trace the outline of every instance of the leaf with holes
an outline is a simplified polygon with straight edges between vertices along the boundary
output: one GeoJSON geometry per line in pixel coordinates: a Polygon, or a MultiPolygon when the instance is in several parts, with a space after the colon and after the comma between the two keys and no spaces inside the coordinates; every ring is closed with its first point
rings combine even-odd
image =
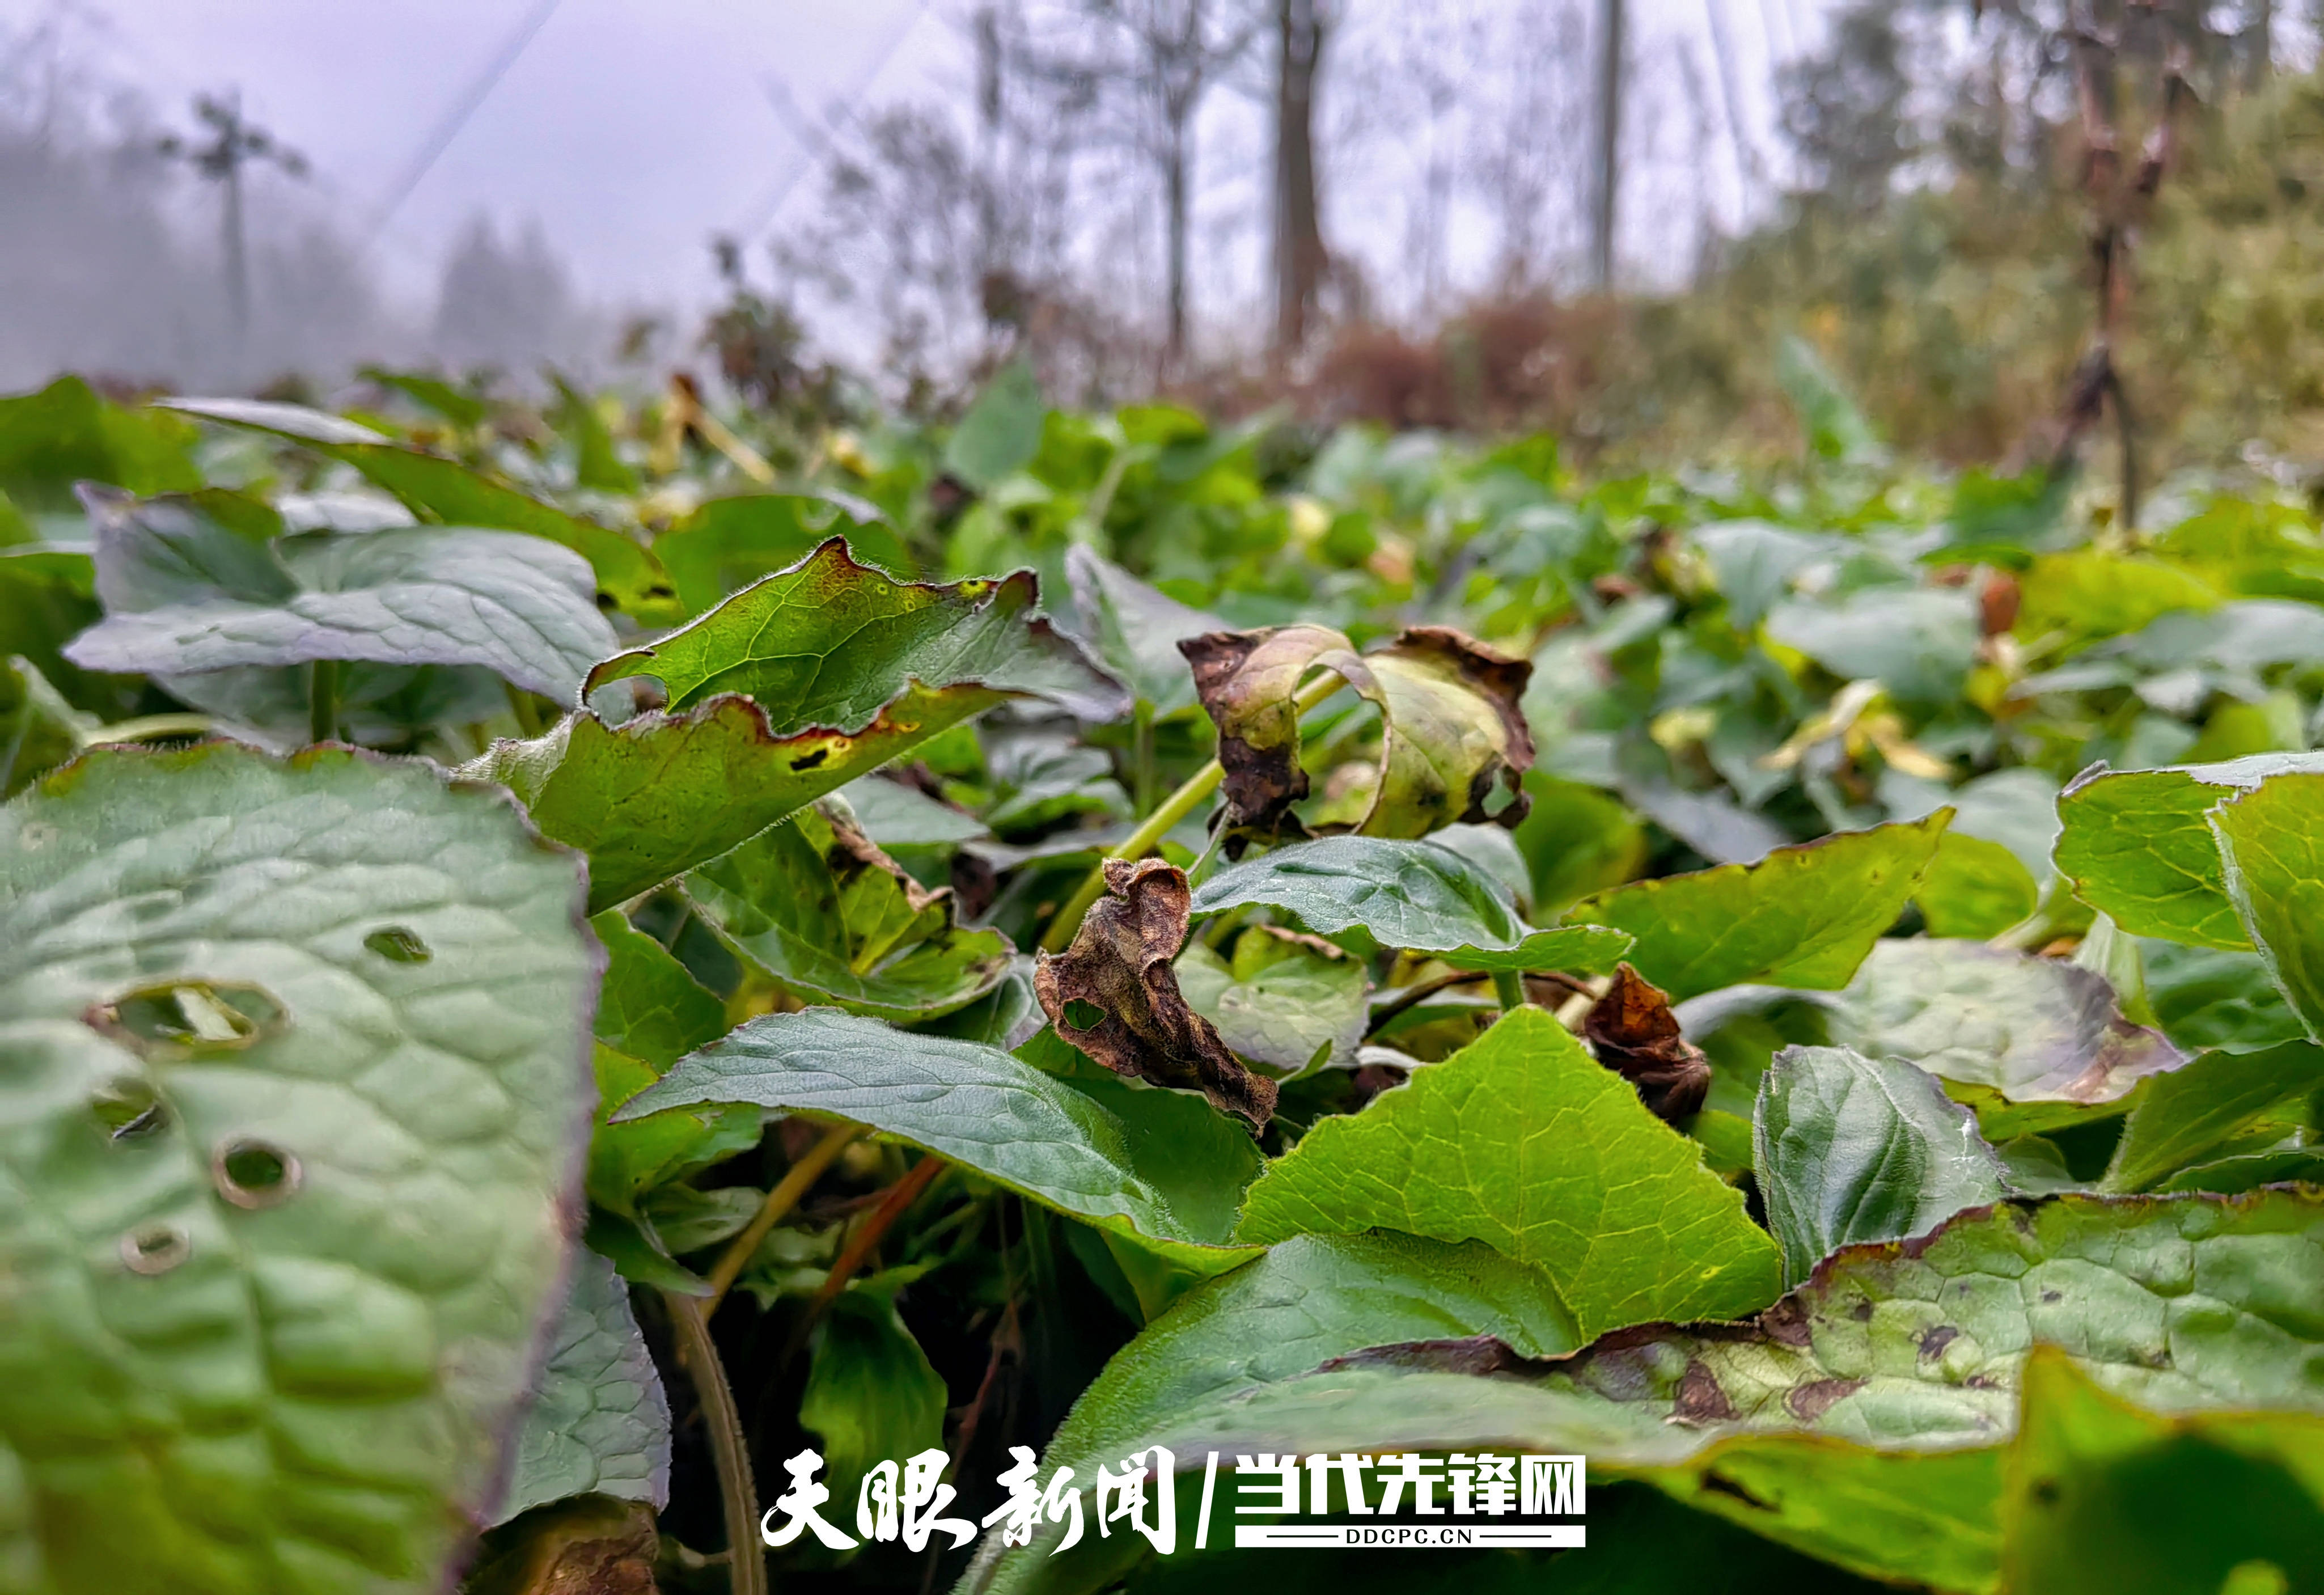
{"type": "Polygon", "coordinates": [[[163,754],[94,752],[0,811],[0,1439],[10,1457],[0,1516],[29,1527],[14,1552],[36,1591],[438,1590],[471,1519],[496,1504],[504,1448],[565,1281],[590,1105],[587,1020],[597,975],[575,860],[541,844],[502,800],[446,785],[431,769],[323,749],[282,764],[229,744],[163,754]]]}

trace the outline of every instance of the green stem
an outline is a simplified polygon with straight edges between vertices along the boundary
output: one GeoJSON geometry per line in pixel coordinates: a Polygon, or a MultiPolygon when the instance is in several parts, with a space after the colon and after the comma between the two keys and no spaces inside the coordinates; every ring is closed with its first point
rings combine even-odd
{"type": "Polygon", "coordinates": [[[795,1163],[769,1194],[749,1225],[733,1240],[707,1276],[713,1293],[701,1303],[701,1314],[706,1321],[712,1315],[771,1230],[797,1203],[844,1149],[864,1133],[863,1126],[843,1122],[829,1129],[819,1141],[795,1163]]]}
{"type": "Polygon", "coordinates": [[[318,743],[334,740],[337,730],[338,664],[336,660],[321,659],[311,662],[309,668],[309,724],[310,742],[318,743]]]}
{"type": "Polygon", "coordinates": [[[1497,996],[1503,1012],[1507,1013],[1525,1005],[1527,1000],[1524,991],[1522,975],[1517,971],[1495,971],[1492,977],[1497,996]]]}
{"type": "MultiPolygon", "coordinates": [[[[1222,767],[1213,759],[1177,788],[1130,837],[1105,856],[1109,859],[1138,859],[1153,850],[1164,836],[1216,789],[1223,778],[1222,767]]],[[[1085,878],[1075,893],[1053,921],[1040,945],[1048,952],[1061,952],[1069,945],[1084,917],[1104,890],[1102,862],[1085,878]]]]}
{"type": "Polygon", "coordinates": [[[663,1293],[673,1326],[679,1359],[694,1386],[718,1480],[729,1545],[731,1595],[768,1595],[769,1588],[764,1552],[760,1536],[760,1515],[746,1439],[732,1392],[698,1301],[674,1292],[663,1293]]]}
{"type": "MultiPolygon", "coordinates": [[[[1104,856],[1109,860],[1135,860],[1154,850],[1165,835],[1216,790],[1223,779],[1222,767],[1214,758],[1181,785],[1131,835],[1104,856]]],[[[1040,945],[1045,951],[1057,953],[1066,949],[1087,911],[1105,890],[1102,862],[1093,870],[1052,922],[1040,945]]],[[[1300,691],[1294,701],[1295,715],[1303,715],[1326,700],[1345,685],[1338,675],[1326,671],[1300,691]]]]}

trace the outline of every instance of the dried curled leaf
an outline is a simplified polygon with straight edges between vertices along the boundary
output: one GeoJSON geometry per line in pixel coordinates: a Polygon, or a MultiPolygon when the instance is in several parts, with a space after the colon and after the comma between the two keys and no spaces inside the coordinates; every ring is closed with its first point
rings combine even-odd
{"type": "Polygon", "coordinates": [[[1529,662],[1500,654],[1447,627],[1410,627],[1382,649],[1359,659],[1342,634],[1324,627],[1299,624],[1243,633],[1212,633],[1181,641],[1202,702],[1217,726],[1226,804],[1221,822],[1231,831],[1273,836],[1307,834],[1290,806],[1308,795],[1308,778],[1301,767],[1297,696],[1303,682],[1327,669],[1379,709],[1382,723],[1377,766],[1368,773],[1369,796],[1357,792],[1360,816],[1348,824],[1316,828],[1414,839],[1454,822],[1518,824],[1528,808],[1518,781],[1534,759],[1533,741],[1517,704],[1532,671],[1529,662]],[[1497,788],[1507,798],[1497,811],[1492,806],[1497,788]]]}
{"type": "Polygon", "coordinates": [[[1171,1087],[1199,1089],[1218,1107],[1262,1130],[1272,1115],[1277,1089],[1272,1081],[1254,1074],[1224,1046],[1210,1022],[1193,1010],[1181,991],[1172,965],[1186,937],[1191,894],[1184,872],[1159,859],[1108,861],[1104,867],[1107,895],[1092,907],[1065,954],[1040,954],[1034,978],[1036,994],[1059,1036],[1114,1073],[1171,1087]],[[1103,1011],[1099,1022],[1085,1028],[1069,1021],[1067,1009],[1074,1001],[1093,1004],[1103,1011]]]}
{"type": "Polygon", "coordinates": [[[1287,825],[1295,836],[1305,834],[1289,807],[1308,794],[1308,779],[1299,763],[1298,714],[1295,699],[1302,682],[1318,669],[1333,671],[1367,699],[1385,705],[1380,687],[1343,635],[1331,628],[1302,623],[1245,632],[1215,632],[1184,640],[1177,644],[1192,669],[1199,699],[1217,727],[1226,805],[1221,823],[1231,830],[1247,830],[1272,836],[1287,825]]]}
{"type": "Polygon", "coordinates": [[[1676,1122],[1700,1111],[1711,1082],[1711,1071],[1702,1051],[1684,1038],[1666,993],[1646,981],[1627,962],[1618,965],[1608,991],[1588,1010],[1583,1031],[1600,1061],[1632,1083],[1649,1110],[1666,1121],[1676,1122]]]}

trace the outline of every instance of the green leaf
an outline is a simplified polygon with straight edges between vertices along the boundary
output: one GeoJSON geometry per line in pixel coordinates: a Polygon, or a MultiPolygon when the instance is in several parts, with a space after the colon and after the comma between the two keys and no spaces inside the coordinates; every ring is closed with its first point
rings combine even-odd
{"type": "Polygon", "coordinates": [[[590,1099],[585,1019],[597,978],[573,860],[542,845],[503,801],[447,785],[432,768],[322,749],[281,763],[229,743],[161,754],[96,751],[0,810],[0,1219],[9,1259],[0,1274],[1,1518],[32,1526],[15,1545],[35,1591],[438,1590],[470,1521],[495,1504],[503,1452],[565,1275],[590,1099]]]}
{"type": "Polygon", "coordinates": [[[1194,1011],[1211,1021],[1223,1042],[1237,1054],[1279,1074],[1296,1074],[1313,1066],[1355,1067],[1355,1055],[1369,1028],[1368,980],[1362,963],[1353,958],[1324,956],[1263,927],[1251,927],[1237,938],[1231,964],[1200,941],[1190,942],[1174,963],[1181,991],[1194,1011]]]}
{"type": "Polygon", "coordinates": [[[1868,1059],[1843,1047],[1793,1046],[1778,1054],[1761,1082],[1754,1123],[1755,1168],[1770,1229],[1782,1245],[1788,1281],[1797,1285],[1823,1258],[1847,1244],[1895,1240],[1926,1231],[1962,1209],[1999,1200],[2011,1193],[2000,1160],[1978,1134],[1974,1114],[1948,1099],[1934,1077],[1905,1062],[1868,1059]]]}
{"type": "Polygon", "coordinates": [[[2067,963],[1991,947],[1982,943],[1914,938],[1880,942],[1832,1010],[1831,1040],[1868,1056],[1900,1057],[1950,1082],[1992,1089],[2011,1102],[2105,1103],[2122,1099],[2144,1077],[2177,1068],[2188,1060],[2162,1034],[2123,1019],[2105,977],[2067,963]]]}
{"type": "Polygon", "coordinates": [[[2201,1161],[2260,1117],[2324,1088],[2324,1048],[2298,1040],[2254,1053],[2207,1052],[2180,1070],[2153,1079],[2127,1119],[2106,1176],[2106,1189],[2133,1192],[2154,1187],[2177,1172],[2201,1161]]]}
{"type": "Polygon", "coordinates": [[[2007,1463],[2001,1575],[2006,1589],[2055,1595],[2162,1595],[2197,1590],[2241,1595],[2307,1587],[2324,1563],[2324,1417],[2311,1413],[2187,1414],[2163,1417],[2116,1398],[2058,1345],[2035,1347],[2023,1372],[2023,1414],[2007,1463]]]}
{"type": "Polygon", "coordinates": [[[637,473],[621,458],[609,429],[592,398],[575,390],[560,373],[553,378],[559,399],[556,419],[559,428],[574,444],[576,481],[581,487],[608,493],[635,493],[641,487],[637,473]]]}
{"type": "Polygon", "coordinates": [[[687,615],[697,615],[749,584],[799,563],[834,535],[844,539],[853,557],[891,570],[908,571],[911,563],[899,537],[872,506],[856,500],[811,493],[757,493],[710,499],[691,511],[655,540],[652,549],[668,571],[687,615]]]}
{"type": "Polygon", "coordinates": [[[2295,1183],[2324,1186],[2324,1148],[2308,1148],[2237,1155],[2187,1168],[2165,1180],[2156,1189],[2166,1193],[2206,1192],[2222,1194],[2237,1194],[2276,1184],[2295,1183]]]}
{"type": "Polygon", "coordinates": [[[926,891],[849,823],[810,807],[692,872],[686,889],[734,948],[788,991],[807,1000],[825,1000],[853,1012],[900,1021],[936,1018],[966,1005],[1001,982],[1014,950],[998,930],[967,930],[955,925],[950,890],[926,891]]]}
{"type": "MultiPolygon", "coordinates": [[[[1542,1275],[1475,1241],[1458,1246],[1385,1231],[1338,1237],[1298,1236],[1281,1241],[1255,1260],[1192,1289],[1112,1359],[1080,1397],[1045,1450],[1043,1471],[1072,1466],[1079,1478],[1093,1478],[1096,1465],[1117,1466],[1129,1451],[1182,1413],[1305,1374],[1334,1359],[1385,1343],[1490,1335],[1526,1356],[1554,1356],[1572,1351],[1582,1342],[1570,1316],[1542,1275]]],[[[1047,1587],[1041,1572],[1064,1527],[1047,1524],[1028,1547],[986,1549],[973,1587],[993,1592],[1047,1587]]],[[[1107,1568],[1125,1567],[1144,1543],[1132,1537],[1107,1568]]],[[[1075,1587],[1100,1587],[1084,1555],[1075,1587]]]]}
{"type": "Polygon", "coordinates": [[[944,470],[979,493],[988,493],[1005,478],[1030,464],[1038,450],[1048,409],[1028,360],[1019,357],[1001,367],[964,416],[948,440],[943,455],[944,470]]]}
{"type": "Polygon", "coordinates": [[[630,677],[650,676],[664,682],[673,710],[697,705],[716,693],[741,692],[757,700],[783,732],[816,727],[856,733],[905,701],[920,708],[931,733],[1011,697],[1042,698],[1092,721],[1115,719],[1125,708],[1120,689],[1035,610],[1038,589],[1031,572],[943,585],[899,582],[852,558],[843,539],[831,539],[798,565],[752,585],[653,645],[617,655],[591,671],[587,690],[630,677]]]}
{"type": "Polygon", "coordinates": [[[513,1447],[512,1475],[493,1523],[505,1522],[528,1509],[574,1496],[596,1494],[665,1506],[669,1495],[670,1415],[661,1380],[632,1313],[627,1287],[608,1261],[584,1249],[578,1255],[570,1291],[550,1332],[546,1363],[535,1378],[513,1447]]]}
{"type": "Polygon", "coordinates": [[[2312,1369],[2324,1341],[2324,1193],[2277,1190],[2240,1198],[2059,1196],[2014,1200],[1958,1215],[1924,1239],[1848,1248],[1750,1325],[1631,1330],[1549,1364],[1518,1365],[1474,1342],[1389,1348],[1306,1376],[1182,1409],[1140,1438],[1196,1460],[1208,1452],[1513,1449],[1588,1456],[1593,1482],[1637,1477],[1773,1538],[1868,1575],[1959,1590],[1993,1590],[1998,1580],[2002,1446],[2013,1426],[2020,1370],[2036,1341],[2064,1345],[2112,1393],[2170,1412],[2316,1406],[2312,1369]]]}
{"type": "Polygon", "coordinates": [[[139,494],[193,490],[203,484],[189,454],[190,430],[182,421],[144,410],[126,410],[100,398],[80,377],[65,375],[38,392],[0,399],[0,490],[29,512],[67,512],[75,507],[73,490],[82,480],[108,484],[139,494]]]}
{"type": "Polygon", "coordinates": [[[1765,622],[1766,634],[1846,680],[1876,679],[1895,697],[1916,703],[1938,703],[1959,696],[1980,638],[1980,621],[1975,595],[1953,589],[1882,587],[1858,591],[1832,601],[1790,600],[1776,604],[1765,622]]]}
{"type": "Polygon", "coordinates": [[[1424,1069],[1355,1116],[1323,1119],[1250,1188],[1237,1237],[1264,1243],[1299,1234],[1350,1234],[1378,1227],[1455,1242],[1480,1239],[1517,1260],[1542,1268],[1586,1333],[1653,1319],[1737,1316],[1766,1304],[1781,1287],[1775,1246],[1745,1217],[1740,1194],[1702,1166],[1701,1148],[1649,1113],[1628,1084],[1589,1056],[1564,1028],[1538,1009],[1518,1008],[1455,1056],[1424,1069]]]}
{"type": "Polygon", "coordinates": [[[1737,984],[1760,983],[1807,990],[1834,990],[1846,986],[1877,941],[1896,920],[1934,858],[1951,811],[1941,810],[1922,821],[1841,834],[1798,846],[1779,848],[1757,863],[1726,865],[1694,873],[1637,882],[1586,899],[1569,912],[1567,919],[1613,926],[1636,938],[1627,958],[1639,973],[1677,1001],[1737,984]]]}
{"type": "MultiPolygon", "coordinates": [[[[591,1200],[610,1212],[632,1221],[641,1219],[641,1203],[649,1194],[692,1172],[752,1148],[761,1138],[761,1115],[747,1107],[677,1109],[616,1124],[606,1122],[615,1107],[652,1085],[661,1075],[655,1066],[602,1044],[595,1051],[595,1073],[598,1097],[585,1185],[591,1200]]],[[[658,1240],[649,1223],[641,1235],[650,1243],[658,1240]]]]}
{"type": "Polygon", "coordinates": [[[228,399],[171,399],[160,401],[161,407],[292,439],[344,463],[393,495],[423,519],[446,524],[523,532],[567,548],[589,562],[600,593],[643,623],[665,623],[679,617],[675,589],[657,559],[632,538],[543,502],[501,479],[440,457],[395,445],[370,428],[294,405],[228,399]]]}
{"type": "Polygon", "coordinates": [[[988,838],[991,831],[982,821],[901,782],[874,776],[848,782],[835,796],[846,802],[858,825],[872,840],[887,849],[951,847],[964,842],[988,838]]]}
{"type": "Polygon", "coordinates": [[[1312,930],[1364,958],[1388,947],[1434,956],[1460,968],[1491,971],[1572,970],[1594,973],[1609,969],[1627,952],[1626,936],[1585,926],[1538,930],[1524,922],[1505,889],[1463,855],[1431,842],[1365,836],[1333,836],[1287,845],[1216,872],[1195,891],[1192,913],[1202,917],[1255,904],[1280,908],[1312,930]]]}
{"type": "Polygon", "coordinates": [[[1177,602],[1078,543],[1066,552],[1066,573],[1083,629],[1098,657],[1158,719],[1194,708],[1197,701],[1192,672],[1177,644],[1182,640],[1231,629],[1220,617],[1177,602]]]}
{"type": "Polygon", "coordinates": [[[2256,952],[2235,952],[2148,939],[2139,944],[2145,989],[2158,1025],[2178,1046],[2190,1050],[2218,1046],[2256,1047],[2306,1037],[2305,1028],[2277,991],[2256,952]]]}
{"type": "Polygon", "coordinates": [[[1068,1083],[989,1046],[893,1029],[874,1020],[820,1009],[756,1019],[681,1062],[659,1083],[622,1105],[613,1116],[616,1126],[664,1109],[727,1102],[853,1120],[955,1163],[1061,1212],[1148,1243],[1208,1275],[1250,1257],[1231,1237],[1235,1203],[1259,1163],[1248,1134],[1197,1099],[1102,1082],[1068,1083]]]}
{"type": "Polygon", "coordinates": [[[1737,628],[1747,632],[1757,626],[1775,602],[1789,593],[1792,578],[1803,567],[1832,551],[1831,539],[1778,527],[1759,520],[1721,521],[1696,528],[1692,535],[1709,560],[1718,590],[1727,600],[1729,617],[1737,628]]]}
{"type": "Polygon", "coordinates": [[[948,1390],[886,1295],[853,1288],[834,1298],[814,1331],[809,1372],[798,1406],[798,1424],[820,1436],[825,1467],[821,1478],[832,1493],[828,1519],[850,1533],[862,1476],[882,1460],[902,1460],[942,1444],[948,1390]]]}
{"type": "Polygon", "coordinates": [[[607,952],[608,963],[597,1006],[595,1032],[601,1042],[660,1071],[666,1069],[681,1056],[715,1039],[726,1030],[724,1003],[696,982],[682,963],[654,939],[637,930],[621,914],[607,910],[594,917],[589,924],[607,952]]]}
{"type": "Polygon", "coordinates": [[[2080,896],[2131,934],[2231,950],[2248,950],[2253,943],[2227,893],[2218,849],[2207,817],[2213,807],[2238,791],[2251,790],[2278,773],[2324,772],[2324,754],[2264,754],[2212,765],[2148,770],[2087,773],[2065,788],[2058,803],[2063,826],[2055,854],[2059,870],[2073,881],[2080,896]]]}
{"type": "Polygon", "coordinates": [[[2220,604],[2221,593],[2183,567],[2149,557],[2087,548],[2037,557],[2019,579],[2022,604],[2015,631],[2029,641],[2057,633],[2081,638],[2109,638],[2137,632],[2167,612],[2182,609],[2208,611],[2220,604]]]}
{"type": "Polygon", "coordinates": [[[2324,773],[2277,774],[2250,791],[2220,802],[2208,817],[2218,844],[2227,894],[2272,979],[2313,1038],[2324,1039],[2324,773]]]}
{"type": "Polygon", "coordinates": [[[543,833],[589,855],[593,909],[622,902],[738,845],[827,794],[936,735],[965,714],[959,692],[930,692],[915,684],[872,722],[853,733],[812,728],[778,735],[761,707],[741,696],[717,696],[681,715],[647,714],[613,727],[589,713],[569,717],[542,737],[524,742],[502,741],[458,771],[465,778],[503,783],[518,795],[543,833]]]}
{"type": "Polygon", "coordinates": [[[1800,422],[1812,452],[1823,458],[1851,466],[1873,466],[1886,458],[1886,450],[1867,418],[1811,344],[1796,335],[1786,335],[1778,341],[1775,364],[1779,384],[1800,422]]]}
{"type": "Polygon", "coordinates": [[[266,547],[222,528],[195,530],[212,506],[189,498],[150,501],[89,488],[86,495],[96,536],[98,584],[109,612],[104,621],[67,645],[66,657],[88,670],[178,676],[240,668],[278,668],[326,659],[408,666],[472,666],[489,669],[521,688],[570,703],[592,665],[615,646],[615,633],[593,603],[590,573],[578,558],[532,538],[503,532],[417,527],[353,535],[308,534],[266,547]],[[155,567],[196,548],[227,557],[231,567],[165,582],[155,567]]]}
{"type": "Polygon", "coordinates": [[[1982,939],[1994,936],[2030,917],[2040,903],[2040,886],[2017,856],[2003,844],[1950,832],[1943,837],[1914,897],[1932,936],[1982,939]]]}

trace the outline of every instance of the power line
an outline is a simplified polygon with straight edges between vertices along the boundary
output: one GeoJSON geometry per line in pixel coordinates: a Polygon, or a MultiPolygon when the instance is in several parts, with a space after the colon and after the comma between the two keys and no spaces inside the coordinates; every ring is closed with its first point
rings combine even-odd
{"type": "Polygon", "coordinates": [[[365,244],[374,243],[390,219],[412,193],[520,59],[561,4],[561,0],[539,0],[445,117],[435,127],[373,217],[367,233],[365,244]]]}
{"type": "MultiPolygon", "coordinates": [[[[770,226],[802,180],[812,171],[828,139],[823,133],[793,129],[793,136],[801,145],[800,158],[752,210],[749,220],[733,235],[740,239],[753,238],[770,226]]],[[[927,12],[930,0],[918,0],[868,66],[834,105],[842,108],[860,98],[883,72],[927,12]]],[[[770,101],[787,123],[792,119],[784,110],[791,97],[787,84],[777,90],[778,78],[768,84],[770,101]]],[[[837,115],[825,117],[828,125],[836,126],[837,115]]]]}

